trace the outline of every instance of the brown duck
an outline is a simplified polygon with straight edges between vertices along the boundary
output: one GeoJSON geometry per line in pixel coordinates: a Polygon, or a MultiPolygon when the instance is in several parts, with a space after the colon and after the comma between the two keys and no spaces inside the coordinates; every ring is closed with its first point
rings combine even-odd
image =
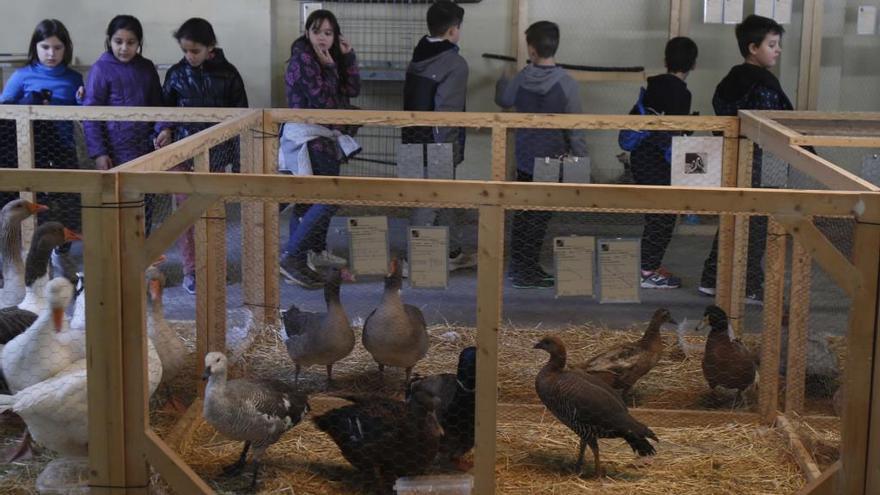
{"type": "Polygon", "coordinates": [[[557,336],[546,336],[533,347],[545,350],[550,354],[550,359],[537,375],[535,385],[538,396],[555,417],[572,430],[580,437],[579,453],[575,468],[577,473],[581,473],[586,445],[590,446],[594,456],[596,478],[603,476],[599,457],[598,438],[623,438],[639,456],[654,455],[655,449],[648,439],[658,440],[655,434],[647,427],[630,416],[626,406],[618,394],[605,383],[594,376],[579,370],[565,369],[566,348],[557,336]]]}
{"type": "Polygon", "coordinates": [[[676,324],[667,308],[657,309],[640,341],[625,343],[611,348],[593,357],[585,363],[575,365],[571,367],[585,371],[625,394],[629,392],[639,379],[650,371],[660,360],[664,348],[659,328],[665,323],[676,324]]]}
{"type": "Polygon", "coordinates": [[[728,319],[724,310],[714,305],[710,305],[705,310],[702,322],[698,325],[697,331],[708,325],[710,329],[706,344],[702,365],[703,373],[710,388],[714,390],[718,386],[737,390],[737,400],[742,399],[742,392],[754,383],[757,375],[757,361],[753,353],[738,339],[731,340],[728,330],[728,319]]]}

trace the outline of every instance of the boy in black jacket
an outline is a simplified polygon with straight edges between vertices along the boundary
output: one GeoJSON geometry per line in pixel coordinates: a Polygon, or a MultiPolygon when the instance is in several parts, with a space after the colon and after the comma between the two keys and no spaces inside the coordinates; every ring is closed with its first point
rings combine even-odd
{"type": "MultiPolygon", "coordinates": [[[[785,29],[772,19],[751,15],[736,27],[736,36],[740,51],[744,58],[744,64],[733,67],[717,87],[712,101],[716,115],[735,116],[739,110],[793,110],[793,106],[774,74],[768,70],[776,64],[781,52],[781,38],[785,29]]],[[[764,254],[767,230],[767,218],[752,216],[749,222],[749,241],[747,261],[746,302],[763,304],[763,275],[762,260],[764,254]]],[[[705,295],[714,295],[717,270],[717,235],[704,265],[699,292],[705,295]]],[[[752,170],[752,187],[761,187],[762,150],[755,146],[752,170]]]]}
{"type": "MultiPolygon", "coordinates": [[[[648,78],[643,104],[650,113],[662,115],[689,115],[691,106],[691,94],[687,87],[685,80],[695,65],[698,52],[697,46],[691,38],[677,37],[668,41],[665,50],[665,62],[667,73],[648,78]]],[[[661,263],[675,227],[676,215],[664,214],[645,214],[645,223],[641,244],[641,287],[649,289],[672,289],[681,287],[681,280],[663,268],[661,263]]],[[[654,131],[631,152],[630,160],[633,177],[637,184],[648,185],[669,185],[671,180],[671,168],[665,157],[666,150],[670,148],[673,134],[678,133],[654,131]]]]}

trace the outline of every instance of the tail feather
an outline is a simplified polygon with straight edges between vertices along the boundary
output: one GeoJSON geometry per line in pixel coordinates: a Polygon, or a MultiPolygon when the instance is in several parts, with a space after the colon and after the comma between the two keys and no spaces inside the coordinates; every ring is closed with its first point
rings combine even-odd
{"type": "Polygon", "coordinates": [[[648,440],[649,438],[659,443],[659,440],[655,433],[649,428],[633,419],[633,425],[623,437],[624,439],[639,456],[648,456],[653,455],[657,452],[654,447],[648,440]]]}

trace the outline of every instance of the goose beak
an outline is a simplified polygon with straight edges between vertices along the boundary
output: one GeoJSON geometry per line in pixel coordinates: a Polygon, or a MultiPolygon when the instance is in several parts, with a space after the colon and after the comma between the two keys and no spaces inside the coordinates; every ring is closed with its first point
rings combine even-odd
{"type": "Polygon", "coordinates": [[[53,324],[54,324],[56,332],[60,332],[62,328],[64,313],[64,308],[53,308],[52,311],[53,324]]]}
{"type": "Polygon", "coordinates": [[[161,255],[150,265],[156,267],[157,266],[165,262],[166,261],[166,257],[165,255],[161,255]]]}
{"type": "Polygon", "coordinates": [[[161,284],[159,280],[149,280],[149,288],[151,296],[155,301],[161,298],[162,289],[161,284]]]}
{"type": "Polygon", "coordinates": [[[206,367],[202,376],[202,379],[206,381],[207,380],[210,378],[211,374],[211,369],[210,367],[206,367]]]}
{"type": "Polygon", "coordinates": [[[31,214],[36,214],[40,212],[48,211],[49,207],[41,204],[28,202],[26,204],[27,208],[31,214]]]}
{"type": "Polygon", "coordinates": [[[65,242],[75,241],[79,240],[80,242],[83,238],[78,234],[70,229],[64,228],[64,238],[65,242]]]}

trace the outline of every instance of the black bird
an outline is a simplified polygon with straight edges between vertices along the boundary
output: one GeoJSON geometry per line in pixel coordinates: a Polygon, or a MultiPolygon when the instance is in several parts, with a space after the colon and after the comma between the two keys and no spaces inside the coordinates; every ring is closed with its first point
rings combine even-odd
{"type": "Polygon", "coordinates": [[[555,417],[572,430],[580,437],[579,454],[575,469],[579,475],[583,466],[585,449],[588,444],[594,453],[595,477],[602,477],[604,473],[600,465],[598,438],[623,438],[639,456],[655,455],[655,448],[647,439],[659,441],[654,432],[631,416],[620,396],[604,382],[582,371],[565,369],[566,350],[562,341],[557,336],[546,336],[533,347],[545,350],[550,354],[550,359],[537,375],[535,385],[538,396],[555,417]]]}

